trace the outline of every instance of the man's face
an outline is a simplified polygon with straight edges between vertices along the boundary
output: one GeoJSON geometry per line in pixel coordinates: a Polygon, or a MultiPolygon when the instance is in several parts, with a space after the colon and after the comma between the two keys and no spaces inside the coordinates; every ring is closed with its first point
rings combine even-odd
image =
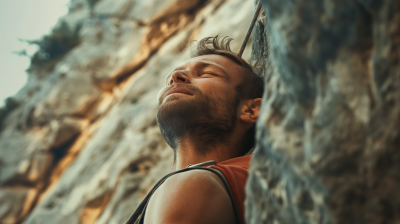
{"type": "Polygon", "coordinates": [[[207,134],[222,139],[232,130],[237,119],[236,112],[239,101],[235,88],[239,84],[241,79],[240,75],[241,67],[226,57],[218,55],[204,55],[189,60],[182,63],[173,70],[166,78],[166,86],[159,91],[158,98],[158,106],[157,120],[164,138],[171,147],[175,149],[178,138],[185,134],[191,134],[199,140],[206,140],[207,134]]]}
{"type": "Polygon", "coordinates": [[[195,91],[191,91],[192,87],[202,92],[201,93],[211,97],[217,96],[222,99],[225,100],[231,99],[235,94],[235,88],[240,82],[240,72],[241,67],[224,56],[216,55],[204,55],[185,61],[178,66],[170,73],[166,76],[166,86],[159,91],[158,98],[159,106],[161,107],[176,100],[189,100],[196,97],[195,91]]]}

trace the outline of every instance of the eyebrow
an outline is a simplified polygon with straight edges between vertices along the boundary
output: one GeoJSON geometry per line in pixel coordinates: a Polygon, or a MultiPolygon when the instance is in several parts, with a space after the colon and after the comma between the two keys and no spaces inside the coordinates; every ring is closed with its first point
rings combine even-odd
{"type": "MultiPolygon", "coordinates": [[[[215,63],[201,60],[197,62],[194,67],[197,68],[201,68],[199,69],[210,66],[215,67],[224,73],[224,76],[227,77],[228,80],[230,80],[230,77],[226,71],[223,67],[215,63]]],[[[165,81],[166,83],[168,79],[174,71],[181,70],[185,67],[183,66],[179,66],[169,73],[166,77],[165,81]]]]}

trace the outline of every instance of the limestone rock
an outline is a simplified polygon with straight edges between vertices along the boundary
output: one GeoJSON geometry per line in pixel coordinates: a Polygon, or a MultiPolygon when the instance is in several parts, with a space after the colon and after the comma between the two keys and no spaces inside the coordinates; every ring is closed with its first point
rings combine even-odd
{"type": "Polygon", "coordinates": [[[398,1],[262,1],[264,13],[258,20],[253,38],[252,62],[259,73],[265,76],[266,86],[257,136],[258,148],[255,152],[247,188],[246,215],[247,223],[398,223],[400,219],[398,209],[400,205],[399,189],[400,139],[400,106],[399,43],[400,5],[398,1]]]}
{"type": "Polygon", "coordinates": [[[18,218],[26,215],[29,211],[33,201],[35,197],[35,189],[28,189],[30,188],[22,189],[4,189],[4,188],[0,190],[0,201],[2,202],[0,205],[0,218],[1,222],[6,224],[11,223],[15,223],[19,222],[18,218]]]}
{"type": "Polygon", "coordinates": [[[80,134],[83,129],[87,124],[87,121],[85,120],[74,119],[70,117],[66,117],[60,121],[54,120],[50,123],[50,133],[54,135],[50,138],[51,145],[50,143],[50,148],[57,148],[63,145],[79,134],[80,134]]]}

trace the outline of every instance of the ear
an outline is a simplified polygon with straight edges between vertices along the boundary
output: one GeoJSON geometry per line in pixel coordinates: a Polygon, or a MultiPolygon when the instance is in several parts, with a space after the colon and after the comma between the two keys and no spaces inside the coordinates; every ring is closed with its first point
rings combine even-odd
{"type": "Polygon", "coordinates": [[[261,105],[262,98],[257,98],[253,99],[250,99],[245,102],[241,109],[239,118],[240,118],[241,121],[248,123],[255,123],[257,120],[259,116],[259,113],[261,105]]]}

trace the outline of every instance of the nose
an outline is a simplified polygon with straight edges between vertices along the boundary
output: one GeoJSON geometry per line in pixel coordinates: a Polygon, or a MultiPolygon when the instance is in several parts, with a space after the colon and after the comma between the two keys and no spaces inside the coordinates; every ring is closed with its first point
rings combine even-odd
{"type": "Polygon", "coordinates": [[[189,78],[182,72],[176,71],[171,74],[171,77],[169,81],[169,85],[171,85],[175,83],[188,83],[189,85],[190,81],[189,78]]]}

